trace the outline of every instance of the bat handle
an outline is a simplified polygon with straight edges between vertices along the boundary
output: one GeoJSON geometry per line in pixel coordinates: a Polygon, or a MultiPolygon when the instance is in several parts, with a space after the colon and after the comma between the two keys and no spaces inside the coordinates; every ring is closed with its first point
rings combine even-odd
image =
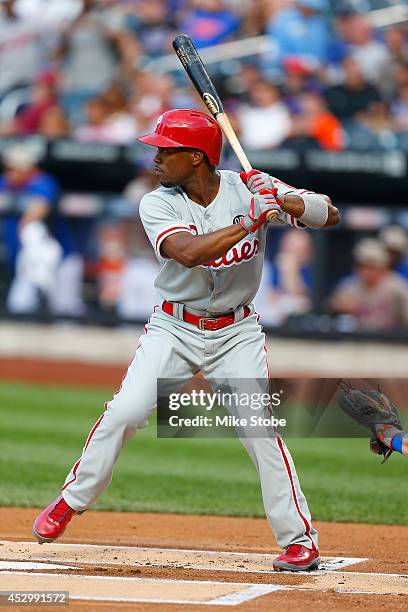
{"type": "MultiPolygon", "coordinates": [[[[253,169],[231,125],[227,115],[225,113],[221,113],[217,115],[216,119],[230,144],[241,164],[245,172],[248,173],[253,169]]],[[[275,218],[280,212],[273,210],[268,213],[266,220],[268,222],[275,218]]]]}
{"type": "Polygon", "coordinates": [[[266,217],[266,222],[269,222],[275,218],[280,214],[277,210],[273,210],[269,212],[266,217]]]}
{"type": "Polygon", "coordinates": [[[242,167],[247,174],[253,169],[241,145],[229,120],[228,116],[224,113],[219,113],[216,117],[216,121],[217,121],[236,155],[242,166],[242,167]]]}

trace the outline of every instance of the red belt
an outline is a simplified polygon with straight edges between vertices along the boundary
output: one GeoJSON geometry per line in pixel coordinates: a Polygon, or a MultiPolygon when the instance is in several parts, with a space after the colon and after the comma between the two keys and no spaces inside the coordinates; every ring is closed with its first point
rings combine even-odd
{"type": "MultiPolygon", "coordinates": [[[[183,314],[183,320],[198,327],[201,330],[215,331],[231,325],[235,322],[235,318],[234,313],[232,313],[213,318],[196,315],[188,312],[184,309],[183,314]]],[[[162,305],[162,310],[173,317],[173,304],[166,301],[164,301],[162,305]]],[[[251,312],[250,308],[248,306],[244,306],[244,313],[243,318],[248,317],[251,312]]]]}

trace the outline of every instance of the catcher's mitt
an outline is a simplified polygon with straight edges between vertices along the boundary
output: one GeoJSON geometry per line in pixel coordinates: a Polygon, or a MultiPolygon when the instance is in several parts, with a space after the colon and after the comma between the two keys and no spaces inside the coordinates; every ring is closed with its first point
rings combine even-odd
{"type": "Polygon", "coordinates": [[[391,400],[381,392],[379,386],[377,391],[366,389],[359,389],[352,387],[349,381],[342,380],[339,384],[337,399],[339,406],[354,420],[360,425],[369,428],[372,434],[370,441],[370,450],[375,453],[384,456],[383,463],[389,458],[393,451],[384,444],[377,436],[376,425],[386,424],[394,426],[397,430],[402,430],[402,425],[400,421],[397,409],[391,400]]]}

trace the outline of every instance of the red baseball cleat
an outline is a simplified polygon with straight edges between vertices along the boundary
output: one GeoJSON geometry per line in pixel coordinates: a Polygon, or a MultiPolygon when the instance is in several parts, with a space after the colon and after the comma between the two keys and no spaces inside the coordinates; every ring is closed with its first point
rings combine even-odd
{"type": "Polygon", "coordinates": [[[65,501],[61,494],[47,507],[37,516],[33,526],[33,534],[38,540],[40,544],[51,542],[63,534],[67,525],[76,513],[65,501]]]}
{"type": "Polygon", "coordinates": [[[302,545],[294,544],[286,547],[285,552],[276,558],[273,562],[273,569],[276,571],[281,571],[285,570],[290,571],[305,571],[314,570],[318,568],[320,561],[319,552],[316,550],[309,549],[302,545]]]}

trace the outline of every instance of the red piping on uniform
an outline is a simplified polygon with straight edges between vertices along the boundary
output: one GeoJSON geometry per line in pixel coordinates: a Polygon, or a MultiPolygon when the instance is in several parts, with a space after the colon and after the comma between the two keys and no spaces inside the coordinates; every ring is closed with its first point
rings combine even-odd
{"type": "Polygon", "coordinates": [[[62,487],[61,491],[65,491],[63,490],[69,485],[76,480],[76,474],[80,461],[80,459],[78,459],[74,466],[72,472],[73,470],[74,477],[62,487]]]}
{"type": "Polygon", "coordinates": [[[288,460],[284,451],[283,444],[281,438],[277,436],[278,445],[282,455],[289,478],[291,483],[292,493],[297,511],[303,522],[305,526],[305,534],[310,540],[312,544],[312,549],[317,550],[313,540],[310,534],[310,525],[309,523],[302,513],[299,506],[298,501],[296,494],[294,483],[288,460]]]}
{"type": "MultiPolygon", "coordinates": [[[[93,427],[87,438],[83,452],[86,450],[97,428],[100,424],[102,420],[105,415],[105,411],[100,417],[93,427]]],[[[77,470],[81,461],[82,456],[75,464],[72,470],[74,477],[62,487],[61,491],[64,491],[66,487],[73,483],[76,479],[77,470]]],[[[113,394],[113,397],[119,393],[122,387],[122,385],[127,373],[127,370],[123,377],[118,391],[113,394]]],[[[155,305],[153,312],[151,316],[154,314],[159,305],[155,305]]],[[[108,402],[105,402],[104,406],[106,412],[108,402]]],[[[144,326],[145,332],[147,334],[146,326],[144,326]]],[[[148,322],[149,324],[151,317],[149,317],[148,322]]]]}
{"type": "Polygon", "coordinates": [[[166,234],[175,230],[184,230],[192,234],[192,230],[187,226],[174,226],[172,227],[167,229],[160,233],[156,238],[155,244],[156,246],[156,251],[158,247],[158,245],[163,238],[166,234]]]}
{"type": "Polygon", "coordinates": [[[91,439],[95,432],[97,428],[100,424],[105,414],[106,413],[103,413],[95,424],[90,433],[88,437],[85,445],[84,450],[86,450],[89,444],[91,439]]]}
{"type": "MultiPolygon", "coordinates": [[[[284,451],[282,440],[279,436],[275,430],[275,432],[277,441],[289,478],[291,486],[292,492],[293,497],[297,511],[303,522],[305,526],[305,534],[311,541],[313,550],[316,550],[316,547],[312,538],[310,535],[310,525],[309,523],[302,513],[299,506],[295,488],[289,462],[284,451]]],[[[269,381],[271,379],[267,357],[266,337],[264,333],[264,345],[265,357],[269,381]]],[[[258,325],[260,316],[256,312],[258,325]]],[[[269,406],[269,412],[272,417],[272,411],[269,406]]]]}
{"type": "MultiPolygon", "coordinates": [[[[106,413],[102,413],[98,420],[93,427],[87,438],[83,452],[86,450],[97,428],[100,424],[105,414],[106,413]]],[[[73,483],[76,479],[76,475],[81,459],[81,457],[76,463],[72,471],[74,475],[72,479],[62,487],[61,491],[62,491],[69,485],[73,483]]]]}

